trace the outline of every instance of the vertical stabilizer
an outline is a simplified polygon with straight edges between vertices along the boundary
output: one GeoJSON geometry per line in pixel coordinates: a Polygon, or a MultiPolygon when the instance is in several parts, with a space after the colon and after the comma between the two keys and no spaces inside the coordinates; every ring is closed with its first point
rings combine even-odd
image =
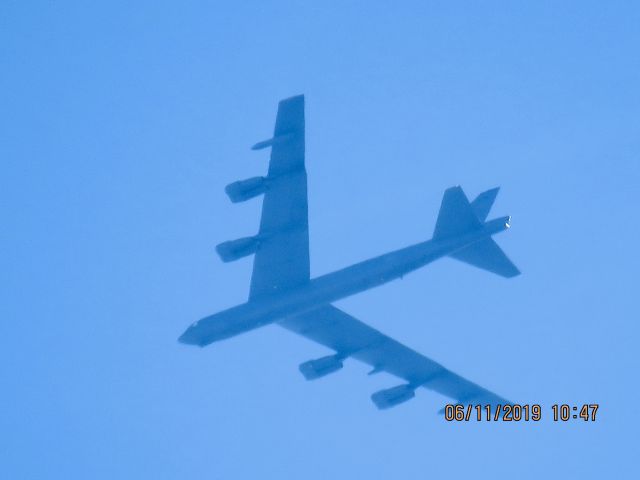
{"type": "Polygon", "coordinates": [[[470,231],[480,228],[482,224],[474,212],[465,194],[460,186],[448,188],[444,193],[433,237],[435,239],[461,235],[470,231]]]}

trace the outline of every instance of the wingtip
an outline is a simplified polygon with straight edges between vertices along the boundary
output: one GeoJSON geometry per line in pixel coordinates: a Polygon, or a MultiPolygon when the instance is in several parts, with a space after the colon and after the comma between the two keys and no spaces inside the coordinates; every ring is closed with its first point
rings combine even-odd
{"type": "Polygon", "coordinates": [[[299,101],[304,101],[304,94],[299,94],[295,95],[283,99],[278,103],[285,103],[299,101]]]}

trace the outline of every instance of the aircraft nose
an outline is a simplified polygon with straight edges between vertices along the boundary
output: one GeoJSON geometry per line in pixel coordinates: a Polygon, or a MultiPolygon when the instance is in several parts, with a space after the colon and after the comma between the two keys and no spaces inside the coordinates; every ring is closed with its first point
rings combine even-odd
{"type": "Polygon", "coordinates": [[[193,345],[199,345],[198,337],[194,334],[194,330],[193,326],[190,326],[178,339],[179,342],[184,344],[193,345]]]}

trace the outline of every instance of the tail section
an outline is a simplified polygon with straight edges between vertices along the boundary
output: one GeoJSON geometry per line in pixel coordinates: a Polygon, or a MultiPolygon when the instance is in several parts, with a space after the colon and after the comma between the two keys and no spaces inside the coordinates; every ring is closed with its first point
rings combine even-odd
{"type": "Polygon", "coordinates": [[[453,258],[504,277],[509,278],[519,275],[520,271],[516,267],[492,238],[488,237],[475,243],[450,255],[453,258]]]}
{"type": "Polygon", "coordinates": [[[485,221],[496,198],[499,191],[499,187],[496,187],[480,194],[471,202],[471,206],[474,212],[480,221],[484,222],[485,221]]]}
{"type": "MultiPolygon", "coordinates": [[[[489,227],[492,223],[505,220],[504,219],[494,220],[487,223],[486,219],[498,193],[499,188],[495,188],[482,193],[470,203],[460,186],[447,189],[444,194],[433,237],[435,240],[465,234],[480,229],[489,227]]],[[[520,272],[504,253],[489,234],[488,236],[462,249],[450,254],[451,257],[507,278],[518,276],[520,272]]],[[[507,221],[505,227],[509,226],[507,221]]]]}
{"type": "Polygon", "coordinates": [[[444,193],[436,225],[433,236],[434,239],[444,238],[454,236],[461,235],[480,228],[483,225],[474,212],[465,194],[460,186],[448,188],[444,193]]]}

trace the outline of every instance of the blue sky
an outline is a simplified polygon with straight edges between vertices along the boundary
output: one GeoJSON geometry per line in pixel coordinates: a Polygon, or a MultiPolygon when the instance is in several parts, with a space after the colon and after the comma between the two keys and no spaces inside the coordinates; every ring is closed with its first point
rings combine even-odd
{"type": "Polygon", "coordinates": [[[637,478],[638,319],[637,306],[640,95],[640,7],[634,2],[355,2],[4,2],[0,6],[0,156],[2,160],[0,332],[0,475],[9,479],[74,478],[387,478],[394,477],[509,478],[637,478]],[[232,206],[222,190],[227,183],[266,172],[268,153],[250,151],[248,146],[271,135],[278,99],[301,93],[306,94],[311,261],[313,276],[431,237],[442,191],[459,183],[471,196],[499,184],[502,188],[492,214],[513,216],[512,229],[496,239],[524,274],[508,281],[446,258],[398,281],[337,303],[340,307],[461,374],[517,402],[542,404],[547,418],[538,424],[449,424],[436,414],[444,398],[424,390],[412,401],[386,412],[376,411],[368,396],[399,381],[386,376],[367,377],[365,366],[348,360],[343,371],[312,383],[304,381],[296,366],[327,351],[274,325],[201,350],[175,341],[191,321],[247,300],[251,259],[223,265],[214,253],[215,244],[257,231],[260,200],[232,206]],[[548,418],[552,403],[600,403],[596,423],[555,423],[548,418]]]}

